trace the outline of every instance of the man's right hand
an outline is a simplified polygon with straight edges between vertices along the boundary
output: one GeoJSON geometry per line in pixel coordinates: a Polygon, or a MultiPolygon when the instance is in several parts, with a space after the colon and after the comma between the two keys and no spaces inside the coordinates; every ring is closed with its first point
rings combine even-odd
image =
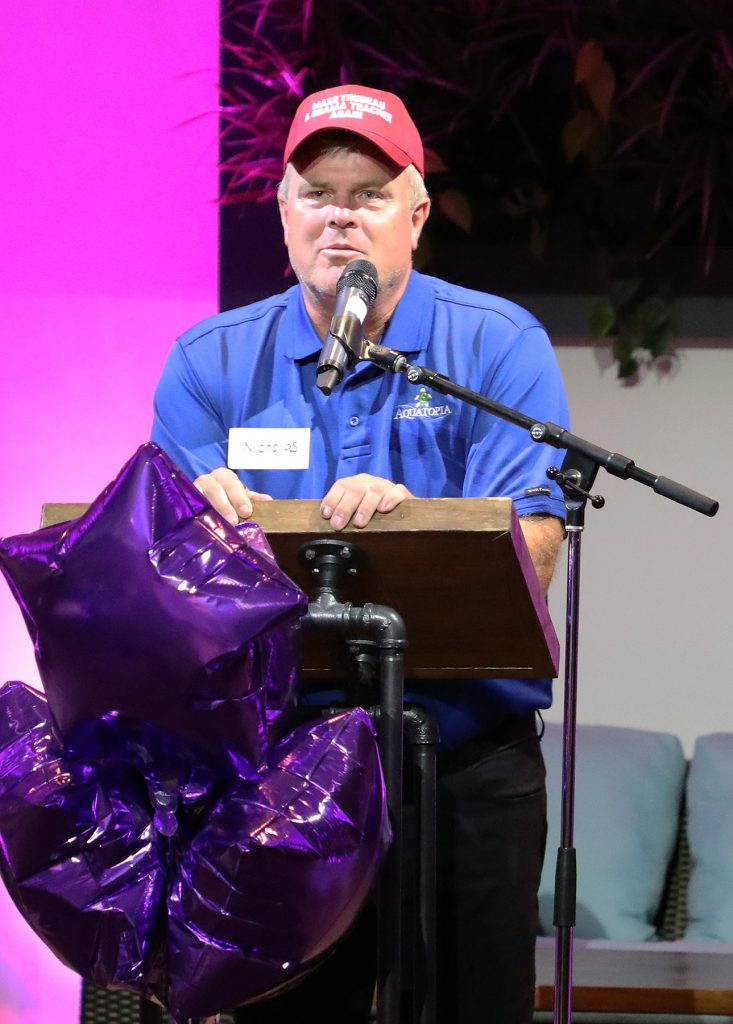
{"type": "Polygon", "coordinates": [[[271,500],[273,496],[250,490],[231,469],[222,467],[195,478],[194,484],[216,510],[234,526],[241,520],[249,518],[253,510],[253,502],[271,500]]]}

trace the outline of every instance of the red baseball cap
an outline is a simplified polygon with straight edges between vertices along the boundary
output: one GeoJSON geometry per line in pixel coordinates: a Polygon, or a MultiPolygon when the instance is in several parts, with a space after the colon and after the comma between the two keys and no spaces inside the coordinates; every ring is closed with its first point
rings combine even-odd
{"type": "Polygon", "coordinates": [[[357,85],[342,85],[310,94],[299,105],[290,128],[284,151],[284,165],[288,163],[293,153],[307,138],[321,131],[336,129],[348,131],[366,138],[384,152],[394,163],[403,168],[413,164],[424,177],[424,157],[422,141],[415,125],[400,98],[389,92],[357,85]]]}

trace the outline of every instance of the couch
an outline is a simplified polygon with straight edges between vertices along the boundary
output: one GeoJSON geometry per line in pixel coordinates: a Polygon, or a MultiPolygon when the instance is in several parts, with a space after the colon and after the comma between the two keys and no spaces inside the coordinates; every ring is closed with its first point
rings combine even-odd
{"type": "MultiPolygon", "coordinates": [[[[580,725],[576,736],[576,792],[574,826],[578,868],[575,940],[586,962],[596,949],[652,950],[662,956],[699,950],[718,953],[728,959],[717,961],[733,983],[733,733],[718,733],[699,737],[688,761],[678,737],[662,732],[608,726],[580,725]]],[[[562,726],[548,723],[543,741],[548,774],[548,849],[540,889],[541,935],[554,936],[552,923],[555,857],[560,833],[562,745],[562,726]]],[[[733,1008],[729,1015],[685,1017],[699,1021],[733,1022],[733,1008]]],[[[574,1015],[574,1020],[605,1020],[609,1017],[574,1015]]],[[[540,949],[551,942],[549,938],[539,940],[540,949]]],[[[659,1018],[671,1024],[675,1018],[667,1015],[659,1018]]]]}

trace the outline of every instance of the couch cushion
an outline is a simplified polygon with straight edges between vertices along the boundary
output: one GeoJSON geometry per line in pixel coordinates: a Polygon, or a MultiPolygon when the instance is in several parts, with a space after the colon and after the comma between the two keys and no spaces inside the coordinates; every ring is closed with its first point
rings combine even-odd
{"type": "MultiPolygon", "coordinates": [[[[685,758],[679,739],[670,734],[619,727],[582,725],[577,729],[576,756],[575,845],[578,865],[576,936],[581,937],[601,937],[631,941],[652,938],[668,866],[674,851],[686,768],[685,758]]],[[[555,859],[560,839],[562,740],[562,726],[549,723],[542,743],[548,772],[548,843],[540,890],[540,917],[542,933],[552,934],[555,859]]]]}
{"type": "Polygon", "coordinates": [[[688,831],[692,868],[688,894],[689,923],[686,938],[733,942],[733,733],[717,733],[699,737],[696,742],[687,785],[688,831]]]}

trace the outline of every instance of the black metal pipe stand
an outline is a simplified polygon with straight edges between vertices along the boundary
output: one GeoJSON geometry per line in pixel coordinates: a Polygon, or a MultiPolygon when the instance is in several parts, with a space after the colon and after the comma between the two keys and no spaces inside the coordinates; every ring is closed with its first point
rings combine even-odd
{"type": "Polygon", "coordinates": [[[378,656],[380,686],[378,738],[385,785],[386,798],[393,836],[379,880],[378,901],[377,1024],[399,1024],[401,997],[402,915],[402,842],[404,649],[406,645],[404,621],[393,609],[369,603],[360,608],[338,601],[338,588],[345,574],[358,571],[360,556],[355,544],[337,538],[313,540],[302,547],[300,557],[317,582],[317,596],[311,602],[303,622],[319,628],[334,629],[349,637],[363,638],[365,634],[373,640],[378,656]]]}
{"type": "Polygon", "coordinates": [[[404,712],[404,724],[412,755],[413,775],[413,794],[416,813],[415,831],[416,855],[416,915],[417,935],[414,945],[413,988],[413,1024],[436,1024],[437,1016],[436,990],[437,968],[437,914],[435,897],[437,878],[437,813],[436,800],[437,782],[436,759],[439,736],[437,723],[432,714],[423,708],[413,706],[404,712]]]}
{"type": "Polygon", "coordinates": [[[159,1004],[155,1003],[141,995],[139,1002],[139,1018],[140,1024],[160,1024],[163,1017],[163,1009],[159,1004]]]}

